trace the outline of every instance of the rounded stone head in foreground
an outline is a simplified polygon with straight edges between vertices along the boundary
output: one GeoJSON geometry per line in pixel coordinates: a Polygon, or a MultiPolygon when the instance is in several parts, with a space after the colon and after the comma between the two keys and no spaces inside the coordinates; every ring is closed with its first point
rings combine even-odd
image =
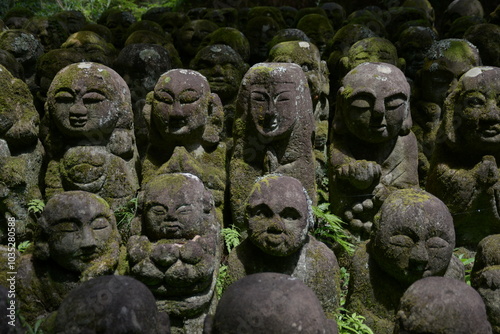
{"type": "Polygon", "coordinates": [[[214,317],[206,319],[204,334],[232,334],[251,333],[256,334],[273,333],[277,334],[314,333],[337,334],[337,324],[326,318],[320,303],[313,291],[300,280],[284,274],[267,272],[249,275],[231,285],[225,292],[220,300],[214,317]]]}
{"type": "Polygon", "coordinates": [[[397,314],[395,334],[416,333],[465,334],[492,334],[491,326],[487,319],[485,306],[479,294],[471,287],[464,282],[446,277],[428,277],[417,281],[410,286],[401,299],[399,310],[397,314]]]}

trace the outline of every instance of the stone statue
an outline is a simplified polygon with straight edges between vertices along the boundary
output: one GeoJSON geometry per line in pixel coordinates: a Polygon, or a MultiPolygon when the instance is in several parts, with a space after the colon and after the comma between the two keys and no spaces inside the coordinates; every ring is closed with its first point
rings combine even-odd
{"type": "Polygon", "coordinates": [[[98,194],[111,204],[113,209],[126,204],[136,193],[139,188],[137,170],[139,160],[135,141],[132,110],[129,89],[125,82],[114,70],[101,64],[83,62],[70,65],[61,70],[54,78],[47,94],[46,113],[42,122],[43,126],[42,139],[48,152],[49,160],[45,177],[45,195],[48,199],[57,193],[68,190],[82,190],[98,194]]]}
{"type": "Polygon", "coordinates": [[[470,334],[492,334],[492,328],[487,319],[484,303],[478,293],[471,287],[464,282],[446,277],[428,277],[417,281],[411,285],[401,298],[401,304],[397,314],[395,334],[412,333],[470,334]]]}
{"type": "Polygon", "coordinates": [[[436,137],[443,117],[442,109],[446,97],[456,86],[458,79],[471,68],[482,65],[478,49],[465,39],[444,39],[434,42],[427,53],[422,67],[418,72],[415,81],[415,90],[417,94],[412,99],[412,118],[414,122],[412,129],[416,135],[419,146],[419,174],[421,181],[425,181],[428,171],[431,158],[437,141],[442,139],[436,137]]]}
{"type": "Polygon", "coordinates": [[[239,88],[239,84],[234,83],[240,83],[249,66],[243,60],[237,52],[227,45],[221,44],[214,44],[201,48],[191,62],[190,67],[206,77],[210,86],[210,90],[219,96],[224,108],[224,128],[223,133],[224,137],[232,137],[232,129],[234,120],[235,106],[235,102],[239,88]]]}
{"type": "Polygon", "coordinates": [[[57,311],[54,322],[54,333],[66,334],[75,333],[134,333],[155,334],[170,333],[169,316],[164,312],[159,312],[157,308],[155,298],[144,284],[129,276],[108,275],[88,280],[69,293],[63,301],[57,311]]]}
{"type": "Polygon", "coordinates": [[[232,284],[224,293],[217,307],[214,317],[207,317],[203,334],[215,334],[252,333],[256,334],[273,333],[315,333],[338,334],[337,325],[334,320],[326,318],[320,302],[314,292],[299,279],[284,274],[271,272],[263,272],[249,275],[232,284]]]}
{"type": "Polygon", "coordinates": [[[226,146],[221,140],[220,135],[223,128],[223,120],[224,116],[221,102],[218,96],[211,92],[209,84],[206,78],[198,72],[192,70],[174,69],[165,73],[159,78],[153,92],[148,93],[143,113],[149,128],[150,143],[142,165],[143,183],[147,183],[154,175],[179,172],[185,172],[193,174],[199,177],[213,193],[218,213],[222,216],[226,178],[225,162],[226,156],[226,146]]]}
{"type": "Polygon", "coordinates": [[[314,225],[310,198],[298,179],[288,176],[269,174],[257,180],[253,186],[245,206],[244,218],[248,228],[248,237],[239,245],[230,252],[228,260],[228,274],[230,282],[234,282],[249,274],[272,271],[290,275],[301,280],[316,293],[328,317],[333,318],[339,303],[340,292],[339,288],[340,270],[335,254],[324,244],[318,241],[308,233],[314,225]]]}
{"type": "Polygon", "coordinates": [[[244,208],[244,203],[257,177],[270,173],[278,173],[294,177],[300,180],[315,205],[316,201],[315,166],[313,148],[314,120],[312,110],[312,103],[306,77],[299,65],[291,63],[259,63],[250,68],[243,78],[238,95],[233,133],[234,143],[234,149],[229,163],[230,193],[233,223],[243,228],[244,208]]]}
{"type": "Polygon", "coordinates": [[[500,161],[500,109],[497,103],[497,96],[500,92],[500,84],[497,79],[500,72],[500,68],[492,67],[475,67],[466,72],[459,80],[455,89],[450,93],[445,101],[443,119],[427,180],[426,189],[441,199],[449,208],[454,217],[454,222],[457,235],[457,245],[474,249],[480,240],[488,235],[500,233],[499,201],[497,194],[500,189],[499,172],[496,160],[500,161]]]}
{"type": "Polygon", "coordinates": [[[130,237],[127,246],[131,275],[146,284],[156,297],[159,310],[169,312],[173,333],[200,333],[204,317],[209,313],[213,313],[216,302],[214,294],[220,260],[222,245],[219,235],[221,224],[216,215],[212,194],[198,177],[184,172],[157,176],[144,186],[140,204],[141,214],[134,224],[142,234],[130,237]]]}
{"type": "Polygon", "coordinates": [[[362,239],[366,239],[370,231],[374,215],[388,194],[396,189],[418,187],[417,160],[417,143],[414,135],[410,130],[412,124],[410,110],[410,87],[402,71],[395,66],[385,63],[363,63],[351,70],[344,78],[337,94],[337,103],[331,131],[331,143],[329,149],[330,173],[330,201],[333,212],[349,224],[349,230],[362,239]]]}
{"type": "Polygon", "coordinates": [[[473,267],[471,271],[471,285],[479,293],[485,304],[489,322],[491,323],[494,334],[500,333],[500,305],[498,301],[500,300],[500,290],[497,289],[500,285],[500,255],[499,246],[500,234],[494,234],[486,237],[479,242],[473,267]]]}
{"type": "Polygon", "coordinates": [[[33,98],[27,86],[22,80],[15,78],[4,66],[0,65],[0,86],[2,90],[0,94],[0,244],[6,243],[8,221],[14,219],[16,223],[16,242],[20,242],[32,238],[35,221],[29,216],[27,207],[30,200],[43,198],[39,187],[40,181],[40,174],[45,151],[38,137],[39,133],[39,116],[33,104],[33,98]]]}
{"type": "Polygon", "coordinates": [[[399,300],[407,288],[416,281],[424,277],[433,276],[444,276],[464,280],[464,267],[460,260],[453,255],[455,240],[452,217],[444,203],[434,196],[422,190],[414,189],[403,189],[390,193],[375,217],[370,239],[358,245],[352,260],[348,293],[346,300],[346,308],[365,317],[365,323],[377,334],[392,334],[399,300]]]}
{"type": "Polygon", "coordinates": [[[44,317],[58,308],[67,294],[82,282],[98,276],[114,274],[125,274],[124,260],[126,251],[120,247],[121,238],[117,228],[114,215],[106,201],[97,195],[82,191],[68,191],[57,195],[49,199],[38,221],[41,229],[40,234],[35,241],[35,250],[31,253],[24,254],[20,262],[17,275],[18,291],[21,305],[21,312],[29,323],[39,317],[44,317]]]}

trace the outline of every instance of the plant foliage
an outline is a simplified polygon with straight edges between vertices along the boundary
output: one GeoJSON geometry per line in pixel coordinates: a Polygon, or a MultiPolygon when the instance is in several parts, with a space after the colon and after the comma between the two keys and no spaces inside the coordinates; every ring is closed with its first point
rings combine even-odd
{"type": "Polygon", "coordinates": [[[318,227],[314,231],[314,236],[319,240],[330,246],[336,243],[342,247],[348,254],[352,255],[354,251],[354,245],[350,242],[351,238],[345,231],[343,227],[345,223],[337,216],[329,212],[329,203],[323,203],[312,208],[314,213],[318,219],[318,227]]]}
{"type": "Polygon", "coordinates": [[[241,242],[242,237],[237,227],[233,225],[229,228],[223,228],[221,232],[222,236],[223,236],[225,245],[228,252],[229,254],[234,247],[238,246],[241,242]]]}
{"type": "Polygon", "coordinates": [[[117,222],[117,227],[120,228],[125,227],[129,227],[132,220],[136,215],[138,207],[138,200],[137,198],[133,198],[125,205],[117,208],[114,212],[115,217],[117,222]]]}
{"type": "Polygon", "coordinates": [[[28,202],[28,212],[36,214],[39,214],[44,210],[45,204],[43,201],[43,200],[38,199],[34,199],[28,202]]]}

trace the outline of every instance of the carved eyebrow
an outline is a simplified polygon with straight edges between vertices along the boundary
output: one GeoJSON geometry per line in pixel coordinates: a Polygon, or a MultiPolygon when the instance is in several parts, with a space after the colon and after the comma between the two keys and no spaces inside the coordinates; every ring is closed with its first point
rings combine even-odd
{"type": "Polygon", "coordinates": [[[350,95],[351,98],[354,97],[365,95],[366,96],[376,97],[377,95],[375,91],[369,87],[365,87],[361,88],[355,88],[351,94],[350,95]]]}

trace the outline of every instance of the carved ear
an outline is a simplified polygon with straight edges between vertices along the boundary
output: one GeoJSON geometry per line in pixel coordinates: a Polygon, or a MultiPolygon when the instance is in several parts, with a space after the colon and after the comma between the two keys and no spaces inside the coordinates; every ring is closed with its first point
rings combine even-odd
{"type": "Polygon", "coordinates": [[[203,140],[208,143],[212,144],[216,144],[221,141],[220,136],[223,129],[224,119],[224,111],[222,103],[218,95],[212,92],[208,106],[208,118],[206,127],[203,136],[203,140]]]}
{"type": "Polygon", "coordinates": [[[148,93],[146,97],[146,101],[144,106],[142,110],[142,114],[144,118],[149,129],[151,128],[151,116],[152,106],[154,99],[154,91],[152,91],[148,93]]]}
{"type": "Polygon", "coordinates": [[[408,101],[407,104],[406,112],[406,116],[404,120],[401,128],[399,132],[399,135],[403,136],[408,134],[410,131],[413,124],[412,122],[412,118],[410,105],[410,101],[408,101]]]}
{"type": "Polygon", "coordinates": [[[332,133],[339,134],[343,134],[347,133],[347,129],[342,115],[342,109],[344,102],[344,98],[342,94],[344,91],[344,87],[340,87],[338,91],[337,90],[336,104],[335,111],[332,123],[332,129],[333,129],[332,133]]]}

